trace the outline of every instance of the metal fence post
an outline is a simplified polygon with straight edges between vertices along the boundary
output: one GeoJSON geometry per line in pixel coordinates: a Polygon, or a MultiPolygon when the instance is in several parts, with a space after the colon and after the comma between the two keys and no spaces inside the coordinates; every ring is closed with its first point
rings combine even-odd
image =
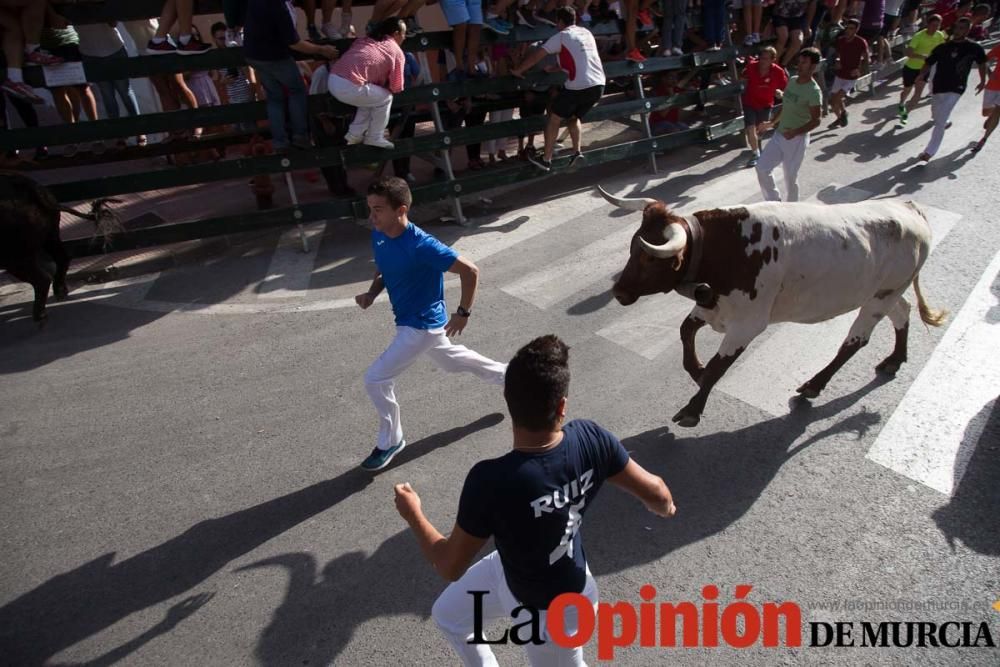
{"type": "MultiPolygon", "coordinates": [[[[284,174],[286,183],[293,205],[293,217],[296,221],[303,253],[309,253],[309,248],[308,241],[302,221],[303,215],[300,209],[296,190],[292,179],[291,172],[285,170],[284,174]]],[[[284,163],[288,162],[287,158],[282,160],[283,166],[289,166],[284,163]]]]}
{"type": "MultiPolygon", "coordinates": [[[[649,115],[648,111],[652,105],[647,101],[644,106],[645,110],[640,113],[645,134],[647,139],[652,139],[653,135],[649,121],[649,115]]],[[[635,74],[635,81],[636,89],[639,99],[645,99],[641,72],[635,74]]],[[[651,172],[655,174],[659,173],[656,159],[656,152],[655,149],[649,153],[649,160],[651,172]]],[[[641,70],[645,67],[639,62],[636,66],[641,70]]]]}

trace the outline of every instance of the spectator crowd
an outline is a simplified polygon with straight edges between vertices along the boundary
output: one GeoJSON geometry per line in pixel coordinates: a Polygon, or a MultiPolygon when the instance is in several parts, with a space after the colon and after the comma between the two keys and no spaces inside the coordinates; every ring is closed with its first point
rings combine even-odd
{"type": "MultiPolygon", "coordinates": [[[[636,62],[737,45],[745,47],[734,68],[673,69],[644,76],[646,96],[663,97],[730,83],[740,75],[748,166],[766,171],[784,160],[786,179],[806,150],[809,130],[785,139],[789,119],[811,117],[811,111],[783,111],[788,90],[814,103],[823,89],[832,113],[831,131],[849,126],[849,103],[859,78],[887,76],[893,63],[892,44],[899,34],[906,39],[898,117],[903,125],[931,82],[935,127],[922,159],[933,157],[973,65],[979,65],[984,94],[984,144],[1000,117],[1000,84],[987,68],[999,53],[981,48],[997,6],[965,0],[940,0],[931,6],[918,0],[587,0],[440,0],[436,9],[423,0],[376,0],[367,25],[355,26],[351,0],[232,0],[223,2],[224,15],[203,38],[194,22],[192,0],[165,0],[159,19],[71,25],[50,0],[0,0],[0,32],[3,42],[2,122],[9,128],[15,113],[24,127],[38,126],[37,106],[50,101],[24,80],[25,69],[78,61],[91,68],[129,56],[125,41],[132,41],[140,55],[201,54],[214,49],[243,48],[245,66],[149,76],[162,111],[265,100],[272,148],[275,152],[360,144],[391,150],[396,139],[414,137],[433,116],[428,105],[395,109],[394,96],[412,85],[560,71],[568,72],[564,86],[530,83],[523,92],[437,101],[442,130],[547,115],[541,148],[531,134],[464,146],[466,168],[476,171],[518,157],[550,172],[564,123],[571,143],[569,165],[583,159],[581,119],[606,95],[636,96],[633,83],[605,80],[602,63],[621,59],[636,62]],[[436,59],[405,51],[407,38],[424,31],[417,19],[438,11],[451,32],[451,48],[441,49],[436,59]],[[357,109],[351,121],[328,113],[309,119],[309,94],[325,94],[357,109]],[[538,26],[554,27],[556,35],[537,43],[482,40],[482,30],[501,35],[538,26]],[[795,144],[792,163],[777,153],[762,161],[762,134],[778,129],[768,144],[795,144]],[[339,40],[355,38],[348,48],[339,40]],[[803,56],[814,65],[803,69],[803,56]]],[[[51,87],[47,93],[64,124],[159,111],[141,108],[128,78],[51,87]]],[[[648,117],[653,134],[683,131],[701,119],[701,106],[693,110],[676,105],[656,110],[648,117]]],[[[147,145],[146,135],[61,147],[63,157],[147,145]]],[[[332,192],[349,195],[343,168],[323,169],[332,192]]],[[[247,136],[261,131],[256,120],[246,120],[218,130],[247,136]]],[[[167,133],[161,141],[195,140],[203,136],[203,128],[167,133]]],[[[413,183],[409,157],[392,160],[395,174],[413,183]]],[[[34,159],[48,157],[48,147],[36,147],[34,159]]],[[[426,156],[442,174],[440,156],[426,156]]]]}

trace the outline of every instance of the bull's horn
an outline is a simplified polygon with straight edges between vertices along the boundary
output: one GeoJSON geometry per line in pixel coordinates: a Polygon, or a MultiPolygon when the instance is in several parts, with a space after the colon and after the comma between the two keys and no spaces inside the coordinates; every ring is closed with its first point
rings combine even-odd
{"type": "Polygon", "coordinates": [[[602,197],[610,203],[624,209],[636,211],[643,211],[647,205],[652,204],[658,201],[650,198],[621,198],[613,196],[598,185],[597,190],[602,197]]]}
{"type": "Polygon", "coordinates": [[[670,258],[675,256],[685,247],[687,239],[686,234],[682,226],[676,223],[672,223],[667,227],[666,234],[667,241],[661,245],[655,245],[648,242],[640,236],[638,239],[643,250],[650,255],[657,258],[670,258]]]}

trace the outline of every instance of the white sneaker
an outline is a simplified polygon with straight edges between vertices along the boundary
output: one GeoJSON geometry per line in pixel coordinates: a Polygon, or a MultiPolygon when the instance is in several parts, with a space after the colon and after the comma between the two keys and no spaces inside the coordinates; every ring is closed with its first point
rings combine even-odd
{"type": "Polygon", "coordinates": [[[394,144],[390,141],[383,137],[375,137],[371,138],[366,138],[363,144],[375,147],[386,149],[394,149],[394,144]]]}
{"type": "Polygon", "coordinates": [[[345,136],[345,140],[348,145],[356,145],[362,143],[364,139],[364,136],[355,135],[348,133],[345,136]]]}
{"type": "Polygon", "coordinates": [[[761,40],[760,34],[755,32],[756,33],[752,33],[752,36],[753,44],[759,44],[761,40]]]}
{"type": "Polygon", "coordinates": [[[674,47],[671,51],[672,54],[678,56],[683,55],[683,50],[679,47],[674,47]]]}
{"type": "Polygon", "coordinates": [[[746,46],[751,46],[754,44],[753,35],[751,34],[747,34],[749,35],[746,35],[743,41],[743,45],[746,46]]]}

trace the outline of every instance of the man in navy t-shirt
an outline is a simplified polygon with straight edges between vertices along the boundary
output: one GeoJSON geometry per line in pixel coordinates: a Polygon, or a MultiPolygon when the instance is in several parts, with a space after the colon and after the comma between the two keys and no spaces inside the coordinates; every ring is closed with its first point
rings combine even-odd
{"type": "Polygon", "coordinates": [[[302,150],[310,147],[307,111],[307,91],[300,72],[291,54],[292,50],[333,61],[338,55],[337,49],[330,45],[319,45],[300,39],[295,26],[294,10],[289,0],[247,0],[243,50],[247,63],[253,67],[267,95],[267,111],[274,149],[281,153],[291,146],[302,150]],[[286,101],[288,109],[292,135],[290,140],[286,128],[286,101]]]}
{"type": "Polygon", "coordinates": [[[367,201],[373,226],[372,248],[377,269],[370,290],[355,297],[356,304],[366,310],[383,289],[387,289],[395,318],[396,336],[390,345],[365,373],[365,387],[380,417],[377,445],[361,466],[372,471],[384,468],[406,444],[403,438],[399,407],[394,392],[395,379],[424,352],[443,369],[450,372],[470,372],[493,384],[502,385],[506,366],[449,340],[449,336],[461,334],[470,318],[478,281],[478,267],[409,221],[407,215],[412,199],[408,184],[402,179],[388,176],[369,185],[367,201]],[[449,318],[444,299],[443,275],[446,271],[458,274],[461,282],[461,300],[456,312],[449,318]]]}
{"type": "MultiPolygon", "coordinates": [[[[532,664],[582,664],[582,649],[564,649],[551,642],[545,630],[545,612],[552,600],[562,593],[584,594],[596,608],[598,596],[596,583],[588,569],[580,529],[585,514],[606,479],[638,497],[650,511],[667,518],[677,511],[663,479],[649,473],[631,459],[615,436],[590,420],[574,420],[564,424],[569,384],[568,347],[556,335],[541,336],[520,349],[507,367],[504,394],[513,423],[513,452],[475,464],[464,482],[455,527],[449,537],[443,537],[422,514],[420,499],[408,483],[395,486],[397,509],[413,530],[424,554],[441,576],[452,582],[433,605],[432,617],[466,665],[496,665],[493,654],[487,645],[468,643],[474,634],[477,607],[481,628],[501,618],[526,622],[528,611],[515,620],[510,613],[522,605],[539,611],[542,644],[527,643],[524,647],[532,664]],[[469,568],[475,555],[492,535],[497,549],[469,568]],[[476,597],[470,591],[488,591],[476,597]]],[[[567,609],[563,633],[575,635],[577,617],[567,609]]]]}

